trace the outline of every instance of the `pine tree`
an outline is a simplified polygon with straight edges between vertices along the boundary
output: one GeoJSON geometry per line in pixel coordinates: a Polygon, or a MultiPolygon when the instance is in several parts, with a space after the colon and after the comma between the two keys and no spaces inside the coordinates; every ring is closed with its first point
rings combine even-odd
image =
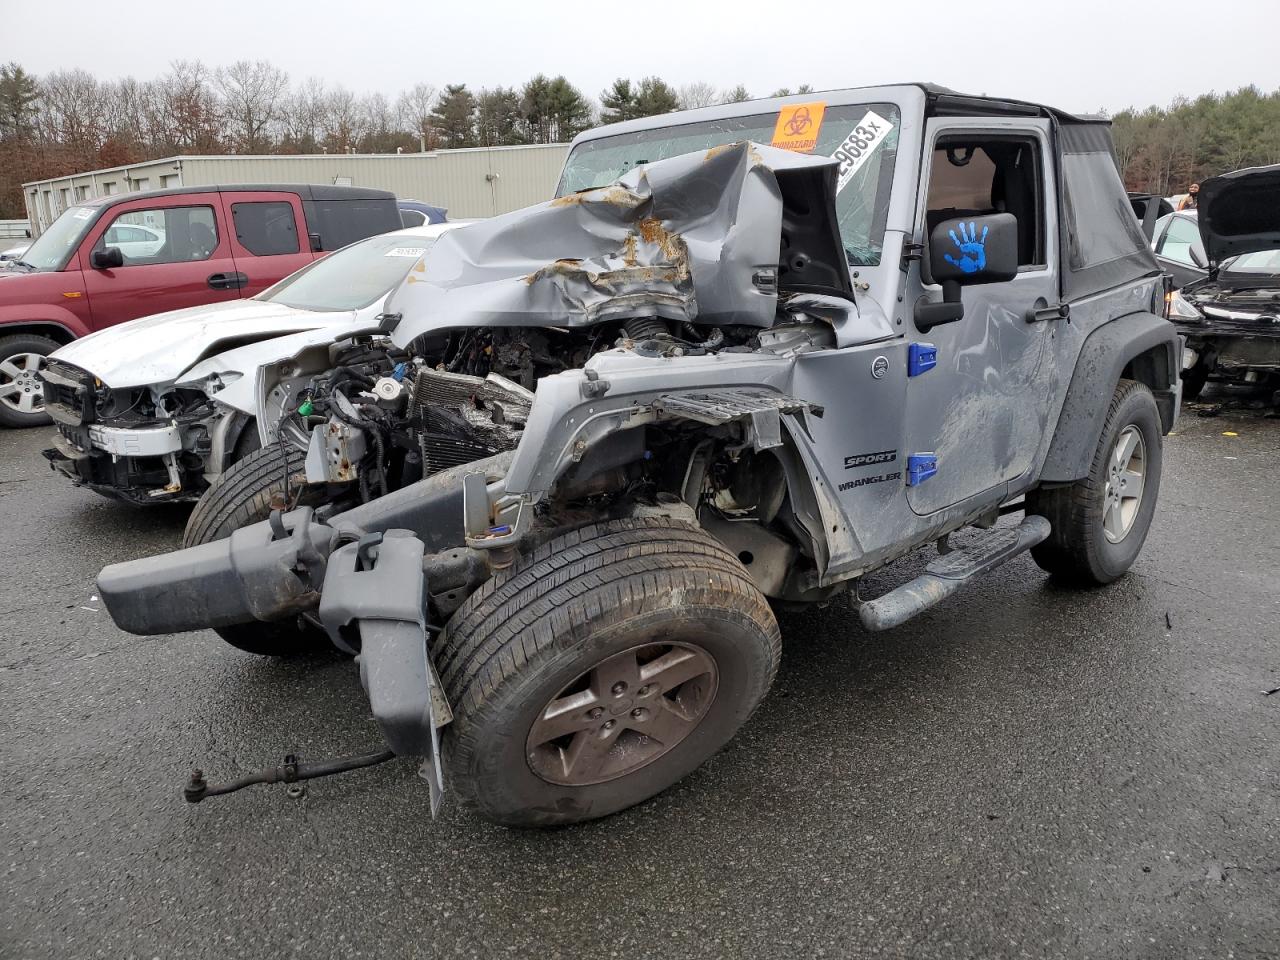
{"type": "Polygon", "coordinates": [[[475,131],[476,97],[462,84],[446,85],[431,114],[433,128],[440,134],[441,146],[448,148],[470,147],[476,145],[475,131]]]}
{"type": "Polygon", "coordinates": [[[31,138],[34,134],[39,96],[39,89],[35,78],[25,72],[19,64],[13,62],[0,66],[0,139],[22,142],[31,138]]]}

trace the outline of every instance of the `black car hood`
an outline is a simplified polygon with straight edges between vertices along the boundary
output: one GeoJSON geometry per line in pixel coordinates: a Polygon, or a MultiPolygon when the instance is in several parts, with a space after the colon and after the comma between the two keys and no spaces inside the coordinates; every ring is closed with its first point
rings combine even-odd
{"type": "Polygon", "coordinates": [[[1210,264],[1217,267],[1226,259],[1246,253],[1280,248],[1280,165],[1242,169],[1203,181],[1200,186],[1198,216],[1199,229],[1210,264]]]}

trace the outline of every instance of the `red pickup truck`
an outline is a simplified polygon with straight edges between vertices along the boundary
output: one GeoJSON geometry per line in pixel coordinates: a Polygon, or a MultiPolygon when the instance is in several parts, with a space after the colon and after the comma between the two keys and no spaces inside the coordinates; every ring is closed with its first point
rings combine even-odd
{"type": "Polygon", "coordinates": [[[386,191],[323,185],[237,185],[171,189],[96,198],[70,207],[36,239],[22,259],[0,274],[0,426],[23,427],[47,423],[37,372],[44,358],[65,343],[105,327],[145,315],[254,295],[318,257],[354,241],[402,227],[395,196],[386,191]]]}

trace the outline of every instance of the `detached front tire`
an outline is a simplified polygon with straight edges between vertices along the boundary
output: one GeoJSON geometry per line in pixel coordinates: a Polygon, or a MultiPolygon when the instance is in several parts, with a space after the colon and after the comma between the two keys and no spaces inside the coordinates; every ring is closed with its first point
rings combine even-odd
{"type": "Polygon", "coordinates": [[[771,686],[780,658],[780,634],[770,607],[736,557],[703,531],[687,524],[657,519],[616,521],[584,527],[553,540],[473,593],[449,621],[435,658],[455,716],[446,734],[446,766],[453,790],[463,803],[493,822],[516,827],[560,826],[605,816],[648,799],[688,774],[727,743],[758,706],[771,686]]]}
{"type": "Polygon", "coordinates": [[[1069,485],[1028,493],[1025,512],[1046,517],[1053,526],[1049,538],[1031,550],[1035,563],[1061,581],[1082,586],[1105,585],[1119,578],[1133,565],[1146,539],[1157,502],[1162,466],[1162,431],[1159,410],[1148,386],[1132,380],[1121,380],[1112,397],[1087,476],[1069,485]]]}
{"type": "MultiPolygon", "coordinates": [[[[277,443],[250,453],[216,478],[198,501],[189,518],[184,532],[183,546],[188,547],[223,539],[239,528],[268,519],[274,498],[284,496],[286,471],[294,483],[300,483],[306,454],[291,447],[282,452],[277,443]]],[[[214,632],[231,645],[243,651],[263,656],[292,656],[322,648],[326,641],[318,630],[299,629],[296,618],[277,622],[259,622],[214,628],[214,632]]]]}

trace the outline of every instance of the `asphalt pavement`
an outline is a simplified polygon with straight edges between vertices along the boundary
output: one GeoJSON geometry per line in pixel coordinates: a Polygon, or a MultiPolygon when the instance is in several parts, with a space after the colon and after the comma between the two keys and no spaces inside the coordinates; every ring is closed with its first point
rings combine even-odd
{"type": "Polygon", "coordinates": [[[515,832],[487,824],[447,801],[433,823],[425,784],[402,762],[311,783],[301,800],[264,786],[189,807],[179,791],[193,764],[219,780],[278,762],[287,752],[318,760],[380,746],[352,663],[333,655],[280,663],[238,652],[207,633],[140,640],[115,629],[97,597],[93,578],[104,564],[177,547],[186,513],[178,509],[139,511],[73,488],[39,457],[45,431],[0,431],[0,830],[0,955],[6,958],[403,957],[962,957],[1239,958],[1280,956],[1280,692],[1280,611],[1280,421],[1237,406],[1210,418],[1189,410],[1168,443],[1156,525],[1132,574],[1111,588],[1079,593],[1055,587],[1023,556],[916,621],[881,635],[866,635],[847,605],[783,615],[784,663],[771,697],[729,748],[683,782],[647,804],[600,822],[553,832],[515,832]]]}

